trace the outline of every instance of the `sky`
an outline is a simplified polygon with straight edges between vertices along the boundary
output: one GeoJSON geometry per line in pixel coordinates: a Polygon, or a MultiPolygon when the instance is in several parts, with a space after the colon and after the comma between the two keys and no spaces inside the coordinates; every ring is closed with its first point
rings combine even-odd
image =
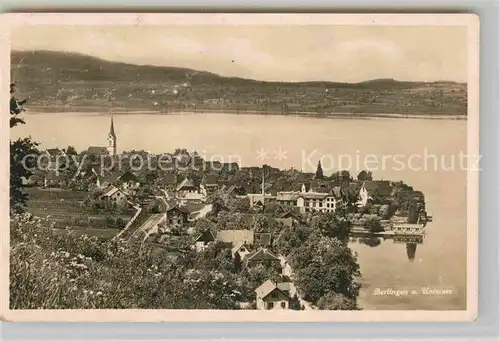
{"type": "Polygon", "coordinates": [[[467,26],[336,26],[332,25],[304,26],[198,26],[180,25],[164,26],[55,26],[23,26],[13,29],[11,38],[12,50],[48,50],[78,52],[113,61],[120,61],[135,64],[182,67],[212,72],[224,76],[231,76],[270,81],[325,81],[356,82],[380,78],[391,78],[403,81],[428,81],[443,80],[467,82],[467,26]]]}

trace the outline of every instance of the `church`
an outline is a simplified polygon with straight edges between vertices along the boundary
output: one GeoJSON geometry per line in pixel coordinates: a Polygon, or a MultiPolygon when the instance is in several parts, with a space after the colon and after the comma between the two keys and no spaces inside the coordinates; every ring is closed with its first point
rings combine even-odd
{"type": "Polygon", "coordinates": [[[110,128],[109,132],[108,137],[107,136],[108,142],[107,147],[90,146],[87,151],[90,154],[102,155],[107,154],[111,156],[116,156],[117,154],[117,137],[115,133],[114,126],[113,118],[111,115],[110,128]]]}

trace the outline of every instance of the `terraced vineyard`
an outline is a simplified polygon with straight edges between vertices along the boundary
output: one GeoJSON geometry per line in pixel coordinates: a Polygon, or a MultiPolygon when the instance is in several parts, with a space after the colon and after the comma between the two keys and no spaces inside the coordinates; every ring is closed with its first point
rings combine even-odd
{"type": "Polygon", "coordinates": [[[49,216],[51,220],[55,222],[55,227],[62,230],[68,227],[72,229],[74,234],[86,234],[103,238],[110,239],[119,232],[133,215],[133,211],[122,214],[118,214],[114,212],[98,212],[90,211],[82,204],[89,194],[86,192],[82,192],[58,189],[27,188],[26,191],[29,197],[27,210],[36,216],[45,217],[49,216]]]}

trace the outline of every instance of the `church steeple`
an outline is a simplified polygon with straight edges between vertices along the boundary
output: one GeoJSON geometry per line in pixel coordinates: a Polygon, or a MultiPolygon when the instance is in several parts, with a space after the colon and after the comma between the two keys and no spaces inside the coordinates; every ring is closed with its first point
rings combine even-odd
{"type": "Polygon", "coordinates": [[[116,144],[117,138],[115,133],[114,128],[113,116],[111,116],[110,129],[108,136],[108,149],[109,155],[114,156],[116,156],[117,152],[116,151],[116,144]]]}
{"type": "Polygon", "coordinates": [[[110,128],[109,137],[111,137],[115,139],[116,139],[116,137],[114,129],[113,116],[111,116],[111,121],[110,128]]]}

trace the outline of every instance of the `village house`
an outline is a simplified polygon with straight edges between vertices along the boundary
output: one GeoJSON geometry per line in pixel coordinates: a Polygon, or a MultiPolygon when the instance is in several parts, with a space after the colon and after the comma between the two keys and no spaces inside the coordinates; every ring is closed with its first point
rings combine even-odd
{"type": "Polygon", "coordinates": [[[276,283],[271,280],[267,280],[257,288],[255,289],[256,297],[256,308],[260,310],[287,309],[289,309],[290,305],[291,299],[290,295],[285,291],[281,290],[276,283]]]}
{"type": "Polygon", "coordinates": [[[246,254],[250,253],[250,249],[254,242],[254,230],[221,230],[217,232],[217,240],[226,244],[230,245],[233,258],[236,254],[238,252],[242,260],[246,254]]]}
{"type": "Polygon", "coordinates": [[[305,193],[301,193],[297,200],[297,207],[299,207],[302,213],[314,211],[321,212],[335,212],[337,205],[337,200],[333,194],[326,193],[310,192],[305,193]]]}
{"type": "Polygon", "coordinates": [[[207,229],[198,236],[195,240],[195,249],[197,252],[201,252],[214,243],[216,239],[210,229],[207,229]]]}
{"type": "Polygon", "coordinates": [[[217,177],[213,175],[207,175],[203,177],[203,178],[200,185],[201,192],[206,196],[208,196],[212,194],[218,190],[219,186],[217,181],[217,177]]]}
{"type": "Polygon", "coordinates": [[[129,170],[127,170],[117,178],[117,182],[121,183],[121,188],[125,190],[134,190],[140,187],[140,183],[138,178],[136,174],[129,170]]]}
{"type": "Polygon", "coordinates": [[[186,178],[176,187],[176,197],[180,203],[184,203],[189,201],[198,202],[202,202],[206,199],[204,195],[200,192],[198,188],[190,178],[186,178]]]}
{"type": "Polygon", "coordinates": [[[115,207],[123,207],[128,204],[128,202],[127,198],[128,194],[119,188],[116,187],[112,185],[111,185],[106,188],[101,196],[101,200],[105,202],[110,203],[115,207]]]}
{"type": "Polygon", "coordinates": [[[280,265],[280,259],[273,253],[267,249],[265,248],[259,248],[255,250],[246,255],[243,259],[244,263],[247,267],[251,267],[260,264],[264,263],[275,262],[280,265]]]}
{"type": "Polygon", "coordinates": [[[314,211],[326,213],[327,212],[335,212],[338,203],[342,201],[343,197],[341,192],[337,190],[338,194],[337,196],[334,191],[324,192],[313,191],[312,185],[307,191],[305,184],[302,184],[300,192],[290,191],[282,191],[277,193],[276,201],[285,207],[298,207],[300,213],[314,211]]]}
{"type": "Polygon", "coordinates": [[[188,219],[189,213],[184,209],[183,208],[176,205],[171,207],[167,209],[166,213],[167,219],[166,218],[167,228],[170,229],[177,229],[182,228],[188,223],[188,219]]]}
{"type": "Polygon", "coordinates": [[[297,207],[293,207],[293,208],[279,216],[276,220],[277,221],[285,225],[290,227],[295,223],[299,223],[302,219],[300,216],[300,209],[297,207]]]}

